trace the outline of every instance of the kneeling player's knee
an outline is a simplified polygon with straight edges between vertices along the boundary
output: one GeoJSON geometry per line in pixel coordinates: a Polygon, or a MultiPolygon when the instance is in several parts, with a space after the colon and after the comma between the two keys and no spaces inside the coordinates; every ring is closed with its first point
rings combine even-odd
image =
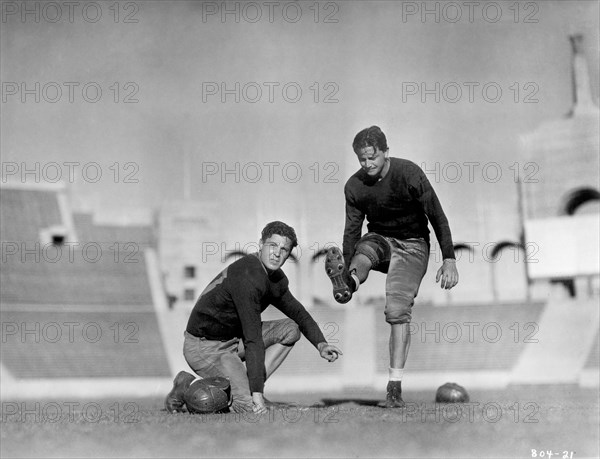
{"type": "Polygon", "coordinates": [[[301,333],[298,325],[292,320],[286,319],[283,325],[282,337],[280,343],[281,345],[291,346],[295,344],[301,338],[301,333]]]}

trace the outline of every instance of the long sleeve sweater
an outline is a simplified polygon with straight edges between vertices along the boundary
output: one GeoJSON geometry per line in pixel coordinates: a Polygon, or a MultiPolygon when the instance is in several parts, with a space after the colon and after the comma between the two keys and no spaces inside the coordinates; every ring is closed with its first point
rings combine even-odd
{"type": "Polygon", "coordinates": [[[262,337],[262,325],[261,314],[269,305],[273,305],[297,323],[303,335],[316,347],[320,342],[327,342],[317,324],[300,302],[296,300],[288,288],[288,280],[281,269],[268,273],[255,253],[243,257],[226,268],[207,286],[198,299],[191,313],[186,329],[189,334],[211,340],[228,340],[236,337],[242,338],[245,346],[245,354],[248,378],[251,392],[263,392],[265,379],[265,349],[262,337]]]}
{"type": "Polygon", "coordinates": [[[343,242],[343,253],[347,264],[353,255],[356,243],[360,240],[363,221],[367,217],[369,232],[399,239],[422,238],[429,242],[428,220],[432,225],[444,258],[455,258],[451,233],[448,222],[438,198],[434,190],[422,169],[411,161],[392,157],[390,161],[390,167],[386,175],[380,180],[373,180],[361,169],[349,178],[344,188],[346,203],[346,218],[343,242]]]}

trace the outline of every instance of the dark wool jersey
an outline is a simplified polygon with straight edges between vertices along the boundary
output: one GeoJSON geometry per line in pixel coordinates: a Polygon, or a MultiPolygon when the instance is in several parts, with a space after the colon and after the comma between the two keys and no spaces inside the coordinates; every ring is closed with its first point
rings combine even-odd
{"type": "Polygon", "coordinates": [[[265,350],[262,335],[262,325],[261,314],[269,305],[273,305],[297,323],[302,334],[316,347],[320,343],[326,341],[317,324],[300,302],[295,299],[288,288],[288,279],[281,269],[268,274],[257,254],[251,254],[243,257],[224,269],[203,291],[192,310],[186,329],[189,334],[211,340],[229,340],[236,337],[243,338],[248,378],[251,392],[263,392],[266,377],[264,364],[265,350]]]}
{"type": "Polygon", "coordinates": [[[355,246],[361,236],[362,224],[366,216],[368,231],[396,239],[423,238],[429,243],[428,219],[434,230],[444,258],[455,258],[451,234],[448,222],[437,196],[425,174],[419,166],[408,160],[391,157],[389,170],[381,180],[374,180],[361,169],[349,178],[344,189],[346,204],[346,219],[343,243],[343,256],[348,263],[354,253],[355,246]]]}

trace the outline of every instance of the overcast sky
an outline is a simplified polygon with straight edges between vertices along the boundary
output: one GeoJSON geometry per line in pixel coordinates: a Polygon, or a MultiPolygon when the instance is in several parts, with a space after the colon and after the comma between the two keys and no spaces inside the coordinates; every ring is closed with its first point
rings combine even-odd
{"type": "Polygon", "coordinates": [[[298,228],[303,244],[341,242],[344,212],[343,184],[359,166],[350,145],[360,129],[377,123],[386,132],[391,155],[410,159],[426,169],[448,215],[456,241],[477,237],[512,238],[517,236],[515,172],[527,173],[519,148],[519,136],[568,112],[572,103],[569,34],[583,33],[594,101],[598,100],[599,9],[597,1],[527,2],[426,3],[429,13],[423,16],[423,2],[252,2],[130,2],[80,2],[72,9],[58,1],[50,8],[39,2],[27,2],[25,13],[21,2],[4,2],[0,26],[2,95],[1,148],[3,164],[13,163],[32,169],[40,162],[39,181],[52,181],[57,173],[51,162],[59,162],[63,179],[70,182],[68,161],[76,182],[71,184],[78,204],[86,203],[97,213],[130,215],[159,206],[165,199],[194,199],[220,203],[224,211],[214,216],[222,225],[224,238],[251,242],[267,220],[281,219],[298,228]]]}

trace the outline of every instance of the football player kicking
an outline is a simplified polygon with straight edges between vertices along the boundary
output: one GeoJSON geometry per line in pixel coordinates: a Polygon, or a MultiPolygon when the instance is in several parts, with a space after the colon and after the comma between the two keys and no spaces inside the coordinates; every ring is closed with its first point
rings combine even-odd
{"type": "MultiPolygon", "coordinates": [[[[246,255],[225,268],[202,292],[191,313],[184,336],[184,357],[196,374],[203,378],[224,377],[231,383],[232,411],[264,413],[267,408],[263,393],[265,381],[281,365],[302,333],[318,350],[321,357],[331,362],[335,361],[342,352],[335,346],[328,344],[317,324],[301,303],[296,300],[288,288],[288,280],[281,268],[298,242],[294,229],[284,223],[276,221],[266,225],[262,232],[258,253],[246,255]],[[289,319],[261,322],[261,313],[271,304],[285,314],[289,319]]],[[[196,378],[192,374],[182,371],[175,378],[173,388],[165,400],[165,408],[170,412],[183,411],[185,391],[196,378]]]]}
{"type": "Polygon", "coordinates": [[[332,282],[334,298],[340,303],[348,302],[361,283],[365,282],[371,269],[386,273],[386,290],[385,317],[391,328],[389,344],[390,361],[386,400],[383,406],[390,408],[405,406],[401,393],[402,376],[410,345],[409,325],[415,297],[427,269],[430,249],[428,221],[432,224],[443,255],[443,263],[436,274],[436,282],[441,281],[441,288],[451,289],[459,282],[450,227],[437,196],[422,169],[412,162],[404,159],[390,157],[386,137],[379,127],[373,126],[358,132],[353,142],[353,149],[362,168],[347,180],[344,190],[346,205],[346,216],[343,240],[343,253],[336,247],[327,250],[325,268],[332,282]],[[368,223],[368,232],[361,237],[362,224],[366,216],[368,223]]]}

